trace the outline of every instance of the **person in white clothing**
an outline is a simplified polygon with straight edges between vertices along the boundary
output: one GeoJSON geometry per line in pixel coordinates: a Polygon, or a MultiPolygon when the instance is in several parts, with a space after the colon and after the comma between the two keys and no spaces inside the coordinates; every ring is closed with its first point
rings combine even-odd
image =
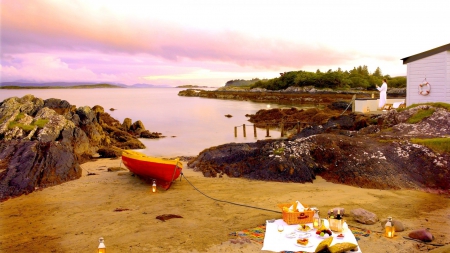
{"type": "Polygon", "coordinates": [[[381,109],[382,109],[386,102],[386,94],[388,86],[387,85],[387,80],[385,79],[383,79],[383,82],[380,88],[378,85],[376,87],[380,93],[379,106],[377,106],[381,109]]]}

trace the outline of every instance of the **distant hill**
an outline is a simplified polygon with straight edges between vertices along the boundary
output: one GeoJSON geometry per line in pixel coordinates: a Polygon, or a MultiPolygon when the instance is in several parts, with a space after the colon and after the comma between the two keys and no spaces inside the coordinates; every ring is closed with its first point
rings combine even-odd
{"type": "Polygon", "coordinates": [[[2,82],[0,85],[0,89],[60,89],[69,88],[74,89],[74,88],[78,89],[83,88],[166,88],[172,86],[164,85],[142,84],[125,85],[125,84],[115,83],[111,84],[107,83],[78,82],[45,82],[41,83],[35,82],[2,82]]]}
{"type": "Polygon", "coordinates": [[[166,85],[161,85],[145,84],[132,84],[134,85],[130,85],[126,87],[133,88],[167,88],[172,86],[166,85]]]}
{"type": "Polygon", "coordinates": [[[181,86],[176,86],[176,88],[208,88],[208,86],[204,86],[192,85],[179,85],[181,86]]]}

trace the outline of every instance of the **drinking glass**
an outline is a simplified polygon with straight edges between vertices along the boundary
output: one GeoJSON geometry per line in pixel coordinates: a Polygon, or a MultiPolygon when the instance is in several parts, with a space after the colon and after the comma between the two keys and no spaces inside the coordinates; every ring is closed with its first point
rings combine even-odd
{"type": "Polygon", "coordinates": [[[284,226],[282,225],[278,225],[277,228],[278,232],[282,233],[284,230],[284,226]]]}

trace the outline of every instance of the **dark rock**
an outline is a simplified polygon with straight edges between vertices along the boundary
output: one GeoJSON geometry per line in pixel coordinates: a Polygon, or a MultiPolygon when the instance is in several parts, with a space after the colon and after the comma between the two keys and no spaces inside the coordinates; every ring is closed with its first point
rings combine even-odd
{"type": "Polygon", "coordinates": [[[99,149],[97,151],[101,158],[116,158],[121,157],[122,153],[123,150],[119,148],[113,147],[103,147],[99,149]]]}
{"type": "MultiPolygon", "coordinates": [[[[120,157],[122,149],[141,149],[145,147],[135,136],[125,131],[120,123],[104,111],[103,107],[97,105],[92,108],[85,106],[77,108],[64,100],[52,99],[42,100],[31,95],[27,95],[21,98],[9,98],[0,103],[0,201],[8,198],[31,192],[38,188],[43,188],[81,177],[80,164],[90,159],[98,152],[103,157],[120,157]],[[11,122],[22,124],[12,128],[8,127],[11,122]],[[31,125],[33,122],[41,122],[37,125],[31,125]]],[[[140,121],[134,125],[140,129],[146,129],[140,121]]]]}
{"type": "Polygon", "coordinates": [[[130,118],[125,118],[122,124],[122,128],[123,127],[125,131],[129,131],[131,129],[132,121],[130,118]]]}
{"type": "Polygon", "coordinates": [[[139,130],[144,131],[145,129],[144,125],[143,124],[140,120],[139,120],[135,122],[131,125],[130,129],[131,131],[135,131],[139,130]]]}
{"type": "Polygon", "coordinates": [[[151,132],[147,130],[145,130],[141,132],[140,135],[141,138],[146,138],[153,139],[160,138],[162,134],[160,133],[155,132],[151,132]]]}
{"type": "Polygon", "coordinates": [[[0,158],[2,161],[0,169],[0,200],[4,200],[12,196],[16,196],[33,192],[36,187],[41,188],[55,185],[81,177],[82,171],[77,161],[75,156],[69,148],[56,142],[51,142],[43,143],[36,141],[27,141],[13,140],[8,142],[0,141],[0,158]]]}
{"type": "Polygon", "coordinates": [[[411,238],[419,240],[426,242],[431,242],[434,238],[433,236],[428,230],[424,229],[417,229],[419,230],[415,230],[409,233],[408,236],[411,238]]]}

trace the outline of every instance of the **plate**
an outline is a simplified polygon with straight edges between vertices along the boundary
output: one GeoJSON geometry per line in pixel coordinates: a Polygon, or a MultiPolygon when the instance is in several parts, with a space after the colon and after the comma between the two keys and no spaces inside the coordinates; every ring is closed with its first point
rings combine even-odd
{"type": "Polygon", "coordinates": [[[297,233],[296,232],[293,232],[286,234],[285,237],[290,238],[296,238],[297,237],[297,233]]]}
{"type": "Polygon", "coordinates": [[[326,234],[323,236],[317,235],[318,238],[323,239],[330,237],[328,234],[326,234]]]}
{"type": "Polygon", "coordinates": [[[307,238],[311,236],[311,233],[301,232],[297,232],[297,234],[298,238],[303,239],[303,238],[307,238]]]}
{"type": "Polygon", "coordinates": [[[306,245],[299,244],[296,242],[293,244],[298,247],[305,248],[309,248],[315,246],[311,243],[309,243],[306,245]]]}
{"type": "Polygon", "coordinates": [[[337,239],[344,239],[346,237],[343,235],[341,236],[336,236],[337,239]]]}

